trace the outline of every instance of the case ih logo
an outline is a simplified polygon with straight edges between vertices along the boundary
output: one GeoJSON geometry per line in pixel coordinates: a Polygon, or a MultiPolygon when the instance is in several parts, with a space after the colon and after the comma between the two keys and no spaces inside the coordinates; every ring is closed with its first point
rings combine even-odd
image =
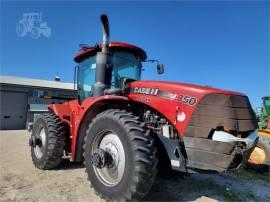
{"type": "Polygon", "coordinates": [[[153,95],[157,95],[159,90],[160,89],[152,88],[145,88],[135,87],[133,91],[135,93],[140,94],[153,95]]]}
{"type": "Polygon", "coordinates": [[[151,95],[162,97],[167,99],[174,100],[176,99],[186,105],[194,106],[197,102],[197,98],[189,95],[181,95],[183,94],[177,95],[177,94],[165,91],[160,91],[159,89],[155,88],[148,88],[140,87],[136,87],[132,89],[131,88],[131,92],[138,94],[151,95]]]}

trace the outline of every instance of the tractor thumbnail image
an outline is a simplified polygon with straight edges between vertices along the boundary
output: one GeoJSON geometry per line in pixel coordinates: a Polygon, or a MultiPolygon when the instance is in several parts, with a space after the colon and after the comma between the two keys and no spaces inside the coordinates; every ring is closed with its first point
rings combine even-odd
{"type": "MultiPolygon", "coordinates": [[[[31,136],[29,142],[33,164],[39,169],[47,170],[56,168],[61,162],[63,156],[68,157],[70,161],[79,162],[84,162],[87,174],[92,186],[100,197],[108,201],[130,201],[143,199],[150,190],[158,171],[168,172],[172,169],[183,173],[220,172],[238,169],[244,166],[259,140],[256,132],[258,125],[255,114],[246,95],[242,93],[186,83],[154,80],[141,80],[141,74],[146,62],[150,62],[154,60],[147,60],[147,54],[143,49],[131,44],[120,42],[110,42],[109,22],[106,15],[102,15],[101,20],[103,27],[103,44],[92,46],[84,44],[76,55],[74,59],[77,64],[74,76],[77,87],[77,97],[72,100],[66,98],[67,102],[48,105],[49,113],[42,115],[34,122],[31,136]]],[[[161,75],[164,71],[164,65],[157,63],[157,73],[161,75]]],[[[181,79],[181,71],[179,71],[179,79],[181,79]]]]}
{"type": "Polygon", "coordinates": [[[38,39],[42,33],[44,37],[50,37],[51,33],[51,29],[47,24],[47,22],[42,21],[42,13],[25,13],[24,12],[23,17],[17,24],[16,29],[18,36],[22,37],[29,33],[33,39],[38,39]]]}

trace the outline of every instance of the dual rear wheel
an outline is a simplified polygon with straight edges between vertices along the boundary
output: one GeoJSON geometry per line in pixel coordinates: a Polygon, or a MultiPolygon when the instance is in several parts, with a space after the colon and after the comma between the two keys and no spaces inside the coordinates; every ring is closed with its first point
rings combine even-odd
{"type": "Polygon", "coordinates": [[[36,120],[34,124],[32,134],[29,143],[31,147],[31,155],[34,166],[38,168],[43,170],[52,169],[58,166],[61,162],[63,154],[65,143],[66,132],[66,128],[63,122],[56,115],[52,113],[48,113],[41,116],[36,120]]]}
{"type": "MultiPolygon", "coordinates": [[[[154,139],[150,136],[150,131],[145,128],[143,123],[139,121],[137,117],[126,111],[117,109],[111,109],[98,114],[89,125],[86,133],[84,147],[84,156],[86,169],[91,185],[95,190],[98,195],[106,200],[115,201],[121,201],[142,199],[149,191],[154,181],[157,171],[158,160],[156,155],[157,151],[154,145],[154,139]]],[[[31,153],[33,164],[40,169],[51,169],[57,167],[61,161],[65,144],[66,130],[65,126],[56,115],[51,113],[42,116],[35,122],[32,135],[29,141],[31,148],[31,153]]]]}

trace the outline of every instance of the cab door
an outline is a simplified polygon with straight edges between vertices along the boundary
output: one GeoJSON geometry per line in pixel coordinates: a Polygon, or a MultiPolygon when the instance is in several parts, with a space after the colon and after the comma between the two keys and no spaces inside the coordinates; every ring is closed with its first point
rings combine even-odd
{"type": "Polygon", "coordinates": [[[78,70],[78,78],[77,82],[78,92],[78,98],[80,103],[82,103],[85,98],[94,96],[93,95],[93,89],[95,81],[96,65],[96,58],[97,57],[93,56],[79,63],[78,70]]]}

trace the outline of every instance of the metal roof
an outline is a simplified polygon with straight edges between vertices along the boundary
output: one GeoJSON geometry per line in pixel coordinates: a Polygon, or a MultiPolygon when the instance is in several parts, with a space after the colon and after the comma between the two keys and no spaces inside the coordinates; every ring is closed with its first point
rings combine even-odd
{"type": "Polygon", "coordinates": [[[57,89],[74,90],[74,84],[72,83],[66,83],[57,81],[53,81],[36,79],[21,77],[8,76],[4,76],[0,75],[0,84],[23,86],[36,87],[50,88],[57,89]]]}
{"type": "MultiPolygon", "coordinates": [[[[141,57],[142,60],[144,60],[148,57],[147,56],[146,52],[142,49],[138,47],[127,43],[119,42],[110,42],[109,47],[111,52],[116,51],[122,50],[126,51],[130,51],[137,54],[141,57]]],[[[80,62],[81,61],[87,57],[91,55],[95,55],[98,51],[101,51],[102,45],[103,44],[101,44],[91,47],[91,46],[81,49],[76,55],[74,59],[76,62],[80,62]]]]}

